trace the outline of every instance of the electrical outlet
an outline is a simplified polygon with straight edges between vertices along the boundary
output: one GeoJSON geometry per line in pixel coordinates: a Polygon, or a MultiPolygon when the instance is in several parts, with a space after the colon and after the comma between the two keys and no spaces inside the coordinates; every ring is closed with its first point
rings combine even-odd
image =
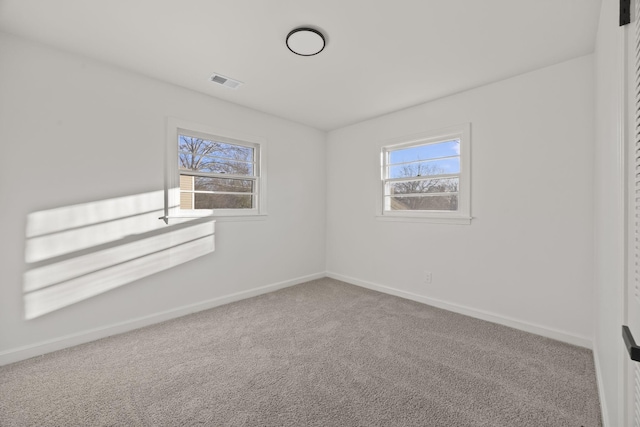
{"type": "Polygon", "coordinates": [[[424,284],[431,284],[432,282],[432,274],[430,271],[426,271],[426,269],[423,274],[423,280],[424,284]]]}

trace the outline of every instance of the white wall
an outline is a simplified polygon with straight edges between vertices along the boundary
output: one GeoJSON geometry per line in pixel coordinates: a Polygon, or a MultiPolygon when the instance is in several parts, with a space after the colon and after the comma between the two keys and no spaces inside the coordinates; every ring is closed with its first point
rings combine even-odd
{"type": "Polygon", "coordinates": [[[604,416],[608,426],[624,425],[618,406],[623,398],[619,393],[620,352],[623,347],[621,333],[624,272],[623,203],[622,183],[624,176],[619,139],[621,112],[622,47],[621,42],[622,30],[618,25],[619,2],[612,0],[603,0],[601,10],[595,57],[596,81],[596,139],[595,162],[595,282],[595,332],[594,347],[604,416]]]}
{"type": "Polygon", "coordinates": [[[334,131],[328,134],[327,269],[332,276],[515,326],[587,346],[591,343],[593,331],[592,309],[593,305],[593,127],[594,96],[593,56],[589,55],[334,131]],[[451,225],[381,221],[375,217],[376,192],[379,188],[379,147],[391,138],[437,129],[464,122],[471,122],[472,180],[472,225],[451,225]],[[433,272],[433,284],[422,284],[423,269],[433,272]]]}
{"type": "MultiPolygon", "coordinates": [[[[15,350],[191,305],[268,285],[307,279],[324,272],[325,188],[325,133],[314,129],[83,58],[0,33],[0,139],[4,153],[0,157],[0,262],[2,277],[0,289],[0,354],[10,361],[15,350]],[[218,222],[216,226],[216,252],[29,321],[24,320],[22,284],[25,268],[25,228],[27,215],[37,211],[163,190],[164,174],[165,129],[167,116],[261,137],[268,141],[268,217],[264,221],[218,222]]],[[[23,352],[13,358],[29,355],[23,352]]]]}

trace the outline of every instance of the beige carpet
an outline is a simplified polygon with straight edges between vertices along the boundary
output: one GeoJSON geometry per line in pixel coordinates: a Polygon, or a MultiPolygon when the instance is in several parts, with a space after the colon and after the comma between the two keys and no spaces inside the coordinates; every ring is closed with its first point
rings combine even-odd
{"type": "Polygon", "coordinates": [[[589,427],[602,425],[592,355],[589,350],[328,279],[322,279],[0,368],[0,426],[422,426],[589,427]]]}

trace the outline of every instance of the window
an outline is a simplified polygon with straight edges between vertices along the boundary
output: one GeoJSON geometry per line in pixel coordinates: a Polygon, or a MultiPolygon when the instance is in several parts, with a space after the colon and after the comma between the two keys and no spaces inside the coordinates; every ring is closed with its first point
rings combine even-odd
{"type": "Polygon", "coordinates": [[[382,160],[381,216],[398,219],[420,218],[433,220],[439,222],[470,223],[470,155],[469,148],[470,124],[445,129],[393,140],[382,148],[382,160]]]}
{"type": "Polygon", "coordinates": [[[265,189],[264,159],[266,148],[266,142],[259,138],[230,132],[217,130],[207,126],[169,119],[168,124],[168,217],[233,216],[252,216],[266,214],[264,193],[265,189]]]}

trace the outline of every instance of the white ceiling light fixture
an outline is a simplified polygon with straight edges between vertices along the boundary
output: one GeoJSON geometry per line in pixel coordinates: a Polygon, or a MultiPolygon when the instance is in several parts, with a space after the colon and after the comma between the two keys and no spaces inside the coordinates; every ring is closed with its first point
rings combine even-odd
{"type": "Polygon", "coordinates": [[[314,29],[306,27],[301,27],[293,30],[287,35],[286,42],[288,48],[294,53],[301,56],[312,56],[321,52],[325,46],[325,39],[322,33],[314,29]]]}

